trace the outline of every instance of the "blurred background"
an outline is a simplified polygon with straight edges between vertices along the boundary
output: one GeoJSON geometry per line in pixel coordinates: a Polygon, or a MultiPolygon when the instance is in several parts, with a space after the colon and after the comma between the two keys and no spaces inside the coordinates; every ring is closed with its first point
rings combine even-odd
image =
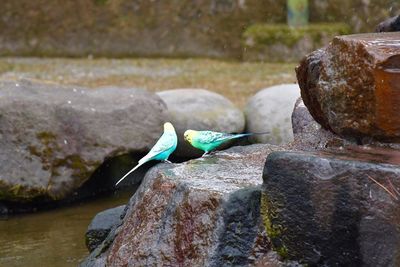
{"type": "MultiPolygon", "coordinates": [[[[301,37],[294,33],[287,33],[286,24],[288,11],[287,7],[296,12],[302,9],[309,9],[309,22],[314,28],[308,30],[314,41],[318,42],[316,31],[321,35],[339,33],[343,31],[356,33],[373,31],[377,23],[394,14],[400,4],[398,0],[323,0],[205,0],[201,1],[171,0],[164,1],[126,0],[89,0],[53,1],[39,0],[35,1],[25,0],[5,0],[1,2],[0,21],[0,56],[57,56],[80,57],[88,55],[110,57],[142,56],[161,57],[205,57],[239,59],[247,59],[246,53],[257,45],[263,45],[281,42],[286,45],[291,44],[301,37]]],[[[276,61],[288,61],[282,58],[276,61]]]]}
{"type": "MultiPolygon", "coordinates": [[[[400,0],[181,0],[2,0],[0,4],[0,80],[13,80],[28,79],[60,84],[75,85],[93,88],[105,86],[142,88],[153,92],[179,88],[202,88],[219,93],[229,99],[240,109],[244,109],[249,98],[262,89],[275,85],[296,83],[294,68],[306,54],[327,44],[336,35],[369,32],[373,32],[378,23],[400,12],[400,0]]],[[[131,194],[117,193],[111,197],[62,209],[0,219],[0,266],[76,266],[88,253],[85,244],[84,236],[88,225],[95,214],[102,210],[126,203],[131,194]]]]}
{"type": "Polygon", "coordinates": [[[139,87],[154,91],[176,88],[204,88],[221,93],[238,105],[243,106],[248,96],[263,88],[276,84],[295,82],[293,68],[305,54],[326,45],[334,35],[375,31],[377,23],[395,14],[399,10],[400,2],[396,0],[253,0],[206,0],[202,1],[170,0],[166,1],[118,0],[82,0],[60,1],[3,0],[1,4],[0,19],[0,78],[31,78],[92,87],[107,85],[139,87]]]}

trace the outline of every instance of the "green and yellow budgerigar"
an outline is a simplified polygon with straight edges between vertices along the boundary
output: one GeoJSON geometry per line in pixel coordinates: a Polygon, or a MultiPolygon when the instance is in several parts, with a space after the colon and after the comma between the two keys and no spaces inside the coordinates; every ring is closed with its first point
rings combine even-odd
{"type": "Polygon", "coordinates": [[[131,173],[145,163],[152,160],[158,160],[168,162],[168,158],[175,150],[177,146],[177,136],[174,128],[172,124],[167,121],[164,125],[164,132],[157,142],[149,152],[149,153],[139,160],[138,164],[122,177],[116,184],[116,186],[131,173]]]}
{"type": "Polygon", "coordinates": [[[184,134],[184,139],[190,143],[194,147],[204,151],[205,152],[202,156],[206,155],[211,151],[215,149],[222,144],[230,140],[239,138],[252,135],[255,133],[250,133],[234,134],[218,132],[208,131],[204,131],[186,130],[184,134]]]}

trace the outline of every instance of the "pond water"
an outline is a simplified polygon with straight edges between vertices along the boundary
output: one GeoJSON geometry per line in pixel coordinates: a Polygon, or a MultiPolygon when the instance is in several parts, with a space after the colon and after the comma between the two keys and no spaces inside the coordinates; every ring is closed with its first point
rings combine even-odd
{"type": "Polygon", "coordinates": [[[53,210],[29,214],[14,216],[4,219],[0,219],[0,266],[14,267],[15,266],[56,266],[60,267],[75,266],[88,255],[88,251],[85,245],[85,232],[93,217],[99,212],[103,210],[121,205],[126,204],[132,194],[131,192],[117,192],[110,196],[93,201],[73,205],[66,207],[53,210]]]}

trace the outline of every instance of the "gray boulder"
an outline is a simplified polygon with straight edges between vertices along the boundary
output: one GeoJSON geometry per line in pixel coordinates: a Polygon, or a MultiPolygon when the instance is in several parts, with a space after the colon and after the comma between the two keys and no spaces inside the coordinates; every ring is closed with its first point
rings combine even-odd
{"type": "Polygon", "coordinates": [[[347,146],[365,145],[369,146],[395,149],[400,150],[400,143],[383,143],[370,138],[362,138],[358,144],[355,140],[345,139],[334,133],[329,130],[324,129],[318,122],[316,122],[304,104],[302,99],[300,97],[296,102],[292,117],[292,125],[294,137],[294,141],[288,144],[286,147],[292,150],[299,150],[308,151],[325,149],[330,148],[341,148],[347,146]]]}
{"type": "Polygon", "coordinates": [[[283,84],[264,89],[258,92],[257,94],[250,98],[245,108],[246,126],[246,131],[258,133],[263,132],[268,132],[270,134],[253,136],[251,139],[253,142],[262,143],[281,144],[293,141],[293,136],[291,122],[291,117],[294,105],[296,101],[300,96],[300,90],[297,84],[283,84]]]}
{"type": "Polygon", "coordinates": [[[323,128],[321,125],[316,122],[304,104],[302,99],[300,98],[296,101],[292,116],[292,124],[294,139],[294,141],[289,144],[289,147],[294,150],[313,150],[324,149],[334,147],[340,147],[346,145],[354,145],[356,144],[344,139],[332,132],[323,128]]]}
{"type": "Polygon", "coordinates": [[[178,89],[174,90],[170,90],[157,93],[160,98],[166,103],[168,108],[170,119],[176,129],[178,137],[178,147],[174,154],[183,157],[193,157],[200,156],[203,152],[189,145],[183,138],[183,134],[187,129],[198,130],[209,130],[232,133],[239,133],[244,130],[245,124],[243,113],[230,101],[224,97],[216,93],[202,89],[178,89]]]}
{"type": "Polygon", "coordinates": [[[265,225],[274,249],[284,258],[302,262],[308,266],[399,266],[400,231],[398,226],[400,222],[399,195],[397,191],[400,186],[400,152],[392,149],[353,147],[329,152],[274,152],[268,156],[264,170],[264,192],[262,196],[262,211],[265,225]],[[393,193],[386,191],[384,187],[393,193]]]}
{"type": "Polygon", "coordinates": [[[102,243],[110,232],[113,227],[121,223],[122,217],[123,219],[124,212],[126,205],[122,205],[117,207],[105,210],[97,214],[96,215],[91,222],[85,235],[86,239],[86,245],[89,251],[91,252],[102,243]]]}
{"type": "Polygon", "coordinates": [[[375,30],[377,32],[391,32],[400,31],[400,15],[398,15],[387,19],[382,22],[380,22],[377,26],[375,30]]]}
{"type": "MultiPolygon", "coordinates": [[[[166,118],[166,107],[160,98],[153,94],[142,90],[114,88],[92,89],[58,85],[51,83],[37,83],[26,81],[0,81],[0,200],[25,203],[40,200],[52,201],[65,199],[89,180],[92,174],[105,159],[128,152],[143,153],[150,149],[162,132],[162,126],[166,118]]],[[[107,177],[110,179],[98,183],[91,181],[93,185],[98,187],[105,186],[112,188],[114,183],[119,177],[107,177]]]]}
{"type": "Polygon", "coordinates": [[[95,250],[80,266],[251,266],[282,266],[276,255],[270,251],[270,244],[266,237],[260,214],[260,189],[262,170],[266,155],[281,148],[271,145],[254,145],[245,147],[235,147],[204,158],[193,160],[179,164],[159,164],[147,173],[139,189],[131,199],[122,224],[117,230],[109,235],[102,245],[103,251],[95,250]],[[116,238],[110,242],[116,232],[116,238]]]}

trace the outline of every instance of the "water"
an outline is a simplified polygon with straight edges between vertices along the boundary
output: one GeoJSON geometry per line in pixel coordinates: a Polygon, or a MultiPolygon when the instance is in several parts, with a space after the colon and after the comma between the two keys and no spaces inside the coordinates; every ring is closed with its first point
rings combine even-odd
{"type": "Polygon", "coordinates": [[[112,196],[94,201],[49,211],[22,215],[11,217],[0,221],[0,266],[14,267],[27,266],[33,267],[38,266],[56,266],[58,267],[77,266],[82,259],[88,255],[88,251],[85,245],[85,233],[90,222],[95,214],[103,210],[125,204],[127,203],[132,193],[117,193],[112,196]]]}

